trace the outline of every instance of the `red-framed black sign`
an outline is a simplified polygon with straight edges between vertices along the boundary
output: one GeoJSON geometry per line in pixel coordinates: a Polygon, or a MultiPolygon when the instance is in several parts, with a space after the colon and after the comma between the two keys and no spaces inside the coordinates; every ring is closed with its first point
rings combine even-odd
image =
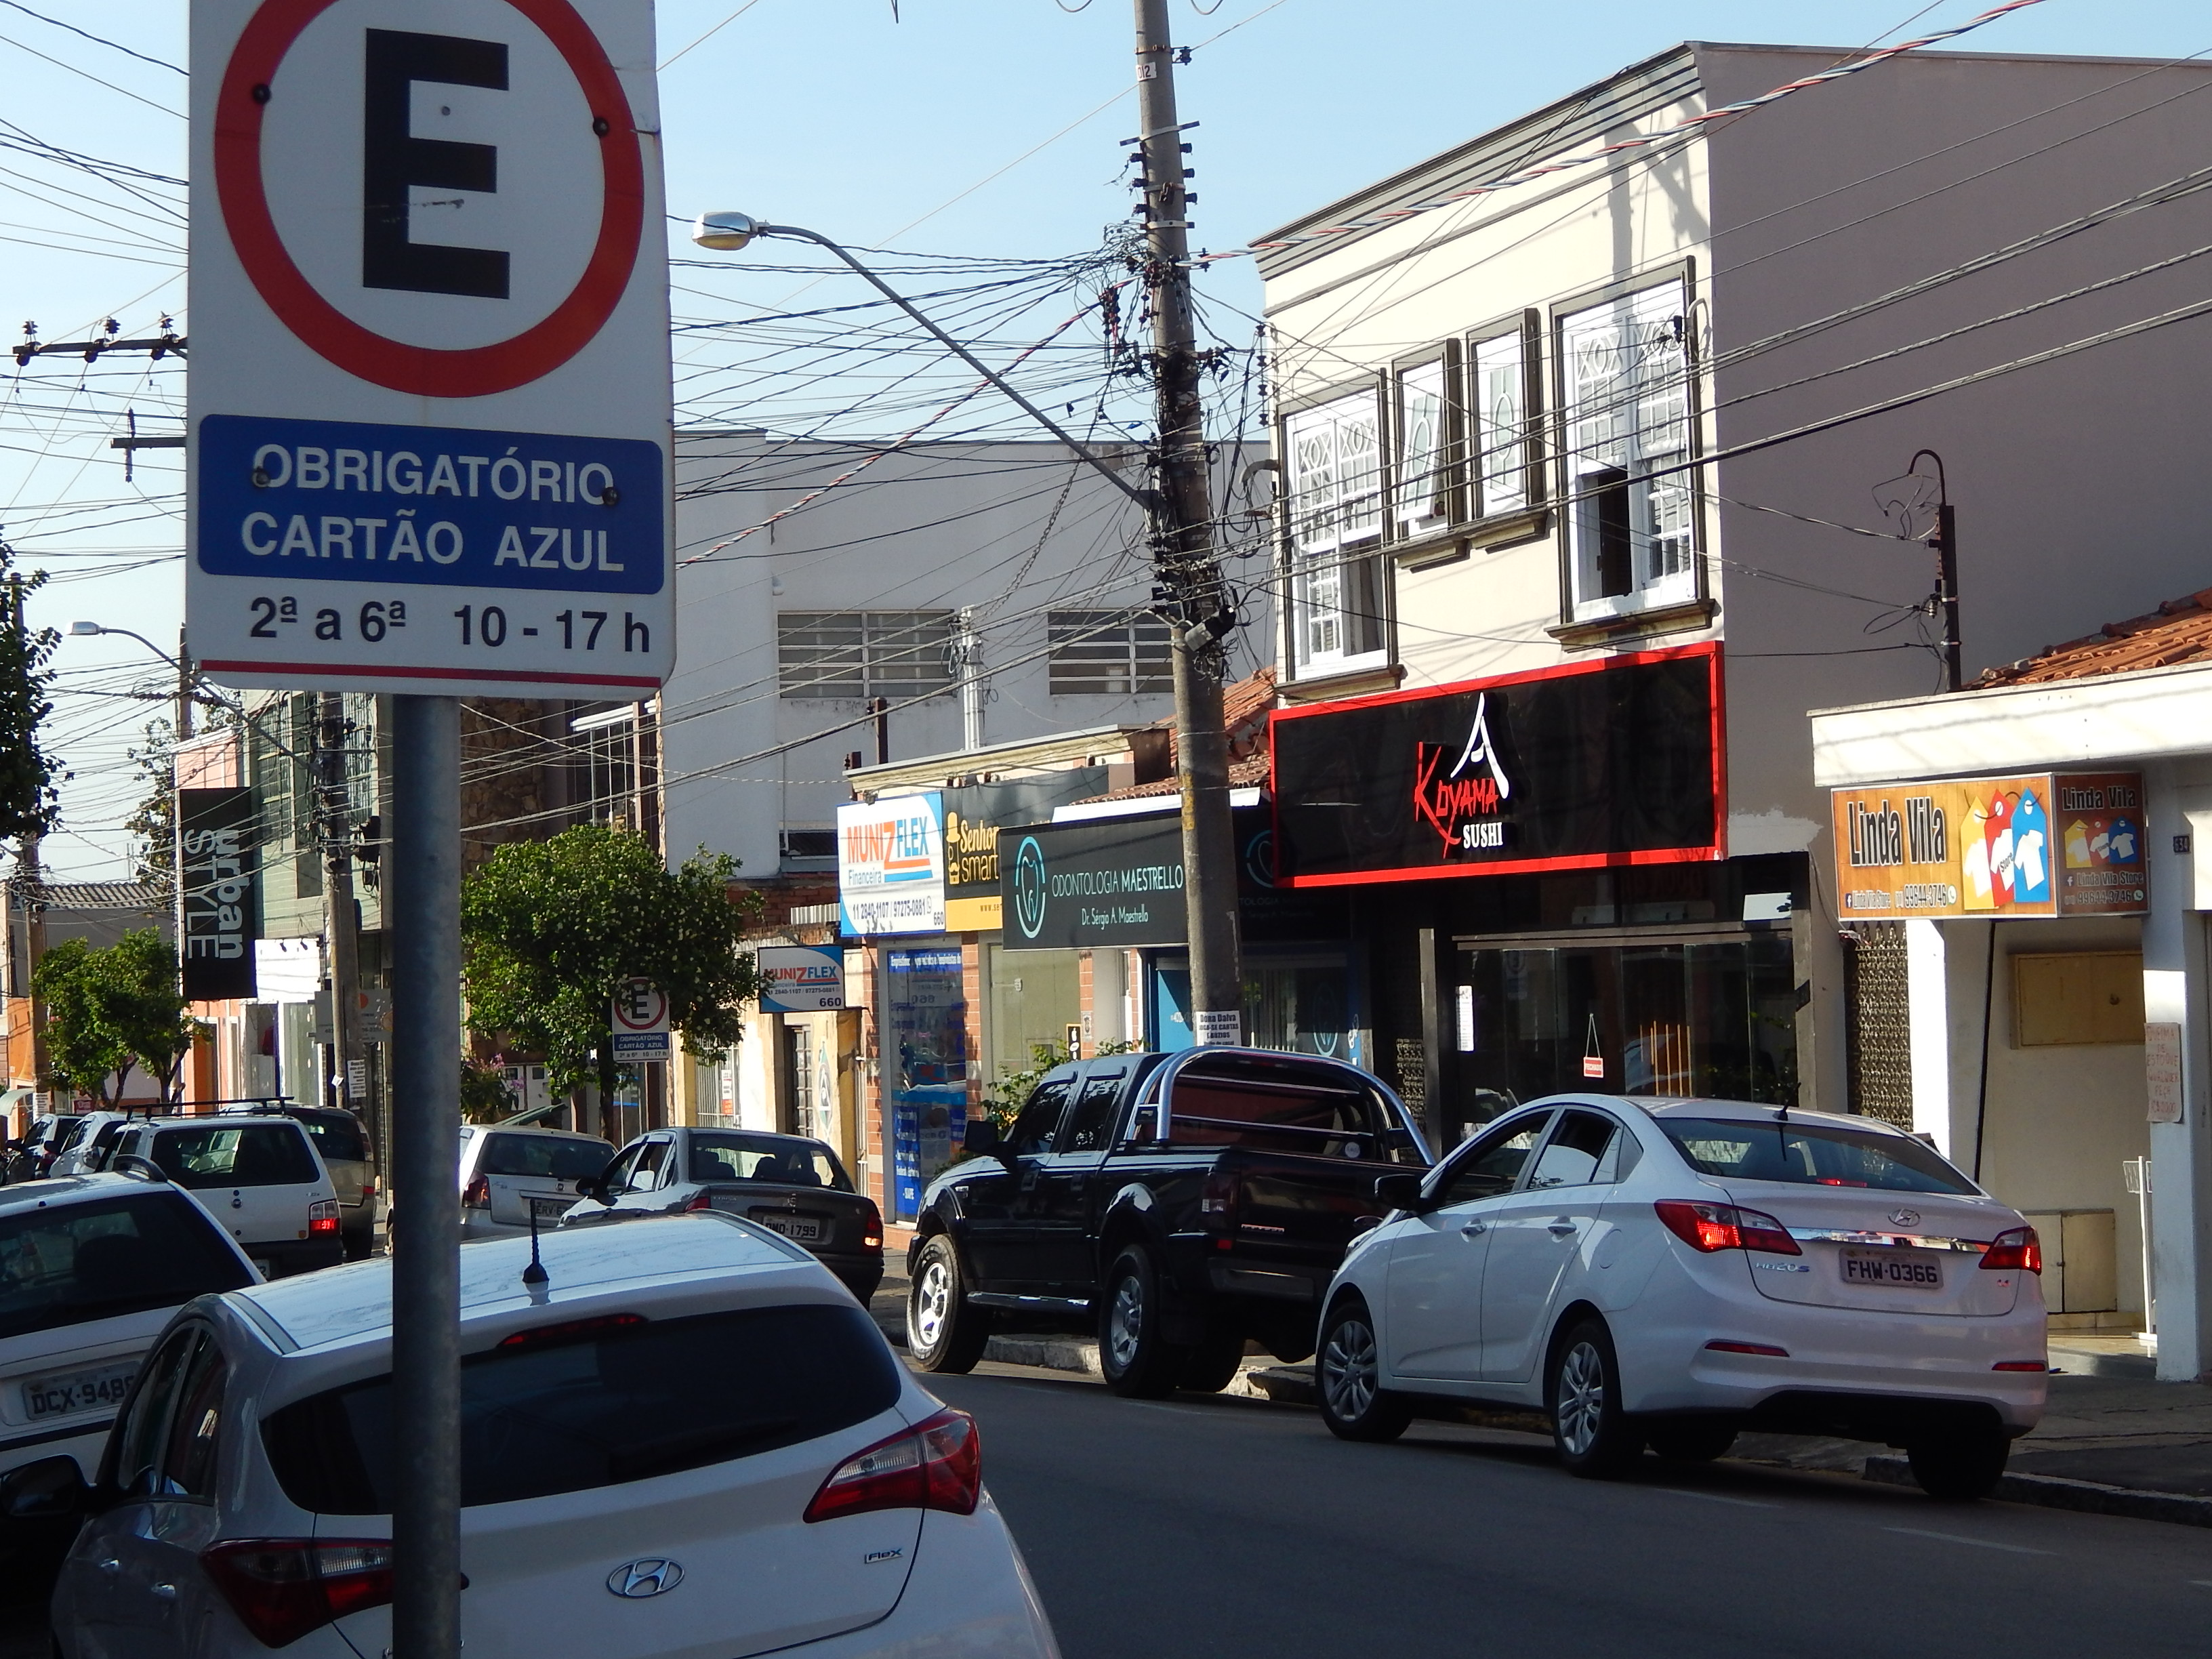
{"type": "Polygon", "coordinates": [[[1724,858],[1725,762],[1720,647],[1717,642],[1612,656],[1441,687],[1275,712],[1270,728],[1279,885],[1294,887],[1716,860],[1724,858]]]}

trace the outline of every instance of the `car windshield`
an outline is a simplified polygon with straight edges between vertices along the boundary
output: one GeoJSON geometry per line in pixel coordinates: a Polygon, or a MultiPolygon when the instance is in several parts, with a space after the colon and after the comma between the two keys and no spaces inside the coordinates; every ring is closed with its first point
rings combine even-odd
{"type": "Polygon", "coordinates": [[[490,1134],[477,1172],[485,1176],[534,1176],[570,1181],[599,1176],[614,1154],[614,1147],[605,1140],[509,1132],[490,1134]]]}
{"type": "Polygon", "coordinates": [[[1798,1121],[1754,1121],[1663,1116],[1656,1121],[1696,1170],[1716,1177],[1898,1191],[1972,1194],[1976,1187],[1932,1149],[1906,1136],[1805,1123],[1798,1121]]]}
{"type": "Polygon", "coordinates": [[[367,1162],[368,1156],[365,1138],[359,1125],[349,1119],[319,1116],[298,1119],[325,1162],[367,1162]]]}
{"type": "Polygon", "coordinates": [[[192,1203],[173,1193],[152,1192],[0,1218],[0,1339],[185,1303],[198,1295],[234,1289],[252,1282],[251,1274],[192,1203]]]}
{"type": "Polygon", "coordinates": [[[853,1185],[828,1148],[812,1142],[776,1135],[729,1133],[694,1133],[690,1138],[689,1179],[695,1182],[745,1182],[853,1191],[853,1185]]]}
{"type": "MultiPolygon", "coordinates": [[[[461,1372],[460,1503],[465,1506],[508,1502],[639,1480],[770,1451],[832,1433],[888,1411],[900,1395],[900,1370],[867,1316],[851,1304],[776,1306],[654,1322],[616,1316],[536,1341],[510,1336],[501,1346],[465,1360],[461,1372]]],[[[301,1508],[321,1514],[386,1515],[393,1509],[395,1434],[390,1378],[381,1377],[315,1395],[276,1412],[261,1426],[270,1462],[287,1495],[301,1508]]]]}
{"type": "Polygon", "coordinates": [[[321,1176],[303,1133],[287,1122],[167,1129],[155,1136],[151,1159],[173,1182],[191,1189],[313,1184],[321,1176]]]}

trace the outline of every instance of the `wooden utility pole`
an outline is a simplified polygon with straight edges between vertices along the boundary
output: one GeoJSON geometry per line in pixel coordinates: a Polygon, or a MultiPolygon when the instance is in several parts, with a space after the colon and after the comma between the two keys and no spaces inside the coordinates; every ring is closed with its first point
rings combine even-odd
{"type": "Polygon", "coordinates": [[[1243,996],[1236,871],[1223,702],[1224,637],[1234,618],[1213,549],[1210,475],[1200,392],[1202,370],[1190,297],[1185,154],[1175,93],[1167,0],[1136,0],[1136,58],[1147,252],[1146,283],[1152,322],[1158,452],[1152,544],[1161,604],[1175,642],[1172,660],[1194,1034],[1200,1044],[1242,1042],[1243,996]]]}

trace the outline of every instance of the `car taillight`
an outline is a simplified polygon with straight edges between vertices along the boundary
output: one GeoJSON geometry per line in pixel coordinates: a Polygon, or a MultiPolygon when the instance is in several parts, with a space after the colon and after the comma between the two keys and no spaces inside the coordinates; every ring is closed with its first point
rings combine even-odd
{"type": "Polygon", "coordinates": [[[701,1188],[683,1206],[685,1212],[696,1212],[711,1210],[714,1206],[712,1194],[708,1189],[701,1188]]]}
{"type": "Polygon", "coordinates": [[[1796,1242],[1777,1218],[1755,1210],[1703,1201],[1660,1200],[1653,1206],[1664,1224],[1687,1244],[1703,1254],[1733,1249],[1793,1255],[1802,1254],[1796,1242]]]}
{"type": "Polygon", "coordinates": [[[489,1181],[488,1176],[479,1176],[470,1182],[463,1194],[463,1205],[469,1207],[489,1207],[490,1201],[489,1181]]]}
{"type": "Polygon", "coordinates": [[[340,1617],[391,1602],[393,1592],[393,1550],[390,1540],[247,1539],[219,1543],[202,1553],[201,1563],[242,1624],[266,1647],[283,1647],[340,1617]]]}
{"type": "Polygon", "coordinates": [[[372,1200],[377,1193],[377,1182],[373,1177],[363,1181],[361,1189],[362,1197],[363,1200],[372,1200]]]}
{"type": "Polygon", "coordinates": [[[981,1493],[980,1441],[974,1419],[965,1412],[947,1408],[914,1428],[878,1443],[844,1462],[824,1480],[803,1516],[808,1523],[873,1510],[912,1508],[972,1515],[981,1493]]]}
{"type": "Polygon", "coordinates": [[[341,1231],[338,1207],[335,1200],[313,1200],[310,1205],[308,1231],[310,1237],[334,1234],[341,1231]]]}
{"type": "Polygon", "coordinates": [[[864,1248],[880,1249],[884,1242],[884,1229],[879,1210],[872,1200],[863,1200],[865,1206],[862,1241],[864,1248]]]}
{"type": "Polygon", "coordinates": [[[1990,1245],[1978,1264],[1981,1268],[1990,1270],[2023,1270],[2040,1275],[2042,1262],[2039,1235],[2032,1226],[2024,1226],[2001,1233],[1990,1245]]]}
{"type": "Polygon", "coordinates": [[[1223,1233],[1233,1233],[1237,1228],[1240,1196],[1238,1177],[1233,1170],[1215,1170],[1206,1176],[1201,1192],[1200,1210],[1201,1221],[1209,1230],[1223,1233]]]}

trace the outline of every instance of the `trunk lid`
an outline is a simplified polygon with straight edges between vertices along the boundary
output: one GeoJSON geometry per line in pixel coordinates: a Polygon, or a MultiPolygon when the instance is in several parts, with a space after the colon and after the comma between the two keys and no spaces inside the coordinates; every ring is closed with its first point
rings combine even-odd
{"type": "Polygon", "coordinates": [[[1995,1200],[1978,1196],[1732,1179],[1723,1183],[1733,1203],[1773,1216],[1792,1232],[1802,1254],[1795,1258],[1762,1253],[1751,1256],[1751,1277],[1760,1293],[1771,1299],[1810,1305],[1932,1316],[1986,1317],[2009,1314],[2018,1299],[2020,1272],[1981,1270],[1983,1249],[2001,1232],[2026,1224],[2016,1212],[1995,1200]]]}
{"type": "Polygon", "coordinates": [[[540,1227],[554,1226],[576,1201],[575,1182],[550,1176],[488,1174],[483,1177],[487,1186],[489,1218],[497,1224],[521,1228],[530,1225],[532,1206],[536,1206],[540,1227]]]}
{"type": "Polygon", "coordinates": [[[850,1252],[863,1249],[867,1204],[856,1196],[819,1188],[787,1189],[734,1183],[710,1185],[705,1188],[710,1208],[749,1219],[811,1249],[850,1252]]]}

